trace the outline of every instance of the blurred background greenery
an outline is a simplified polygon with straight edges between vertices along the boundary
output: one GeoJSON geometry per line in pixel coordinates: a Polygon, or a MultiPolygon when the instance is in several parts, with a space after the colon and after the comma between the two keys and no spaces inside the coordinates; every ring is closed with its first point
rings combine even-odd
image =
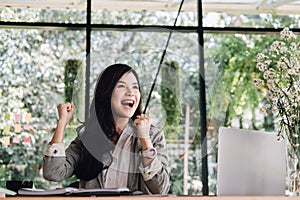
{"type": "MultiPolygon", "coordinates": [[[[144,103],[151,85],[169,33],[165,28],[149,29],[132,28],[125,31],[109,30],[94,30],[91,35],[91,53],[86,57],[86,33],[84,29],[35,28],[29,27],[23,28],[4,25],[0,29],[0,137],[0,186],[5,187],[5,181],[14,179],[34,181],[36,187],[51,188],[67,185],[77,180],[73,177],[61,183],[48,182],[42,178],[42,160],[46,144],[50,140],[56,124],[56,105],[64,101],[73,100],[77,108],[74,119],[67,129],[66,145],[77,135],[76,128],[85,117],[85,94],[87,88],[91,97],[98,74],[107,66],[115,62],[125,62],[140,73],[144,103]],[[91,60],[89,83],[88,88],[86,82],[86,58],[91,60]]],[[[172,184],[170,194],[202,194],[200,125],[199,96],[201,88],[199,88],[199,49],[203,47],[204,55],[207,120],[208,167],[210,195],[216,193],[217,137],[218,126],[228,126],[249,129],[275,131],[273,114],[265,115],[259,112],[259,107],[265,103],[265,91],[257,91],[252,82],[253,77],[261,75],[256,68],[256,55],[271,44],[278,36],[282,27],[299,27],[299,15],[258,14],[204,13],[203,20],[206,27],[249,27],[278,28],[278,32],[272,34],[268,33],[208,32],[204,34],[204,46],[199,46],[197,33],[174,32],[171,39],[158,81],[158,85],[155,89],[149,107],[149,115],[153,118],[153,122],[164,129],[168,143],[172,184]]],[[[85,23],[86,11],[73,9],[49,9],[0,7],[1,22],[53,22],[70,24],[75,23],[85,23]]],[[[175,12],[121,12],[102,10],[93,12],[93,21],[103,25],[107,23],[114,24],[161,24],[166,25],[173,24],[175,12]]],[[[197,19],[197,12],[181,12],[178,26],[194,26],[197,19]]]]}

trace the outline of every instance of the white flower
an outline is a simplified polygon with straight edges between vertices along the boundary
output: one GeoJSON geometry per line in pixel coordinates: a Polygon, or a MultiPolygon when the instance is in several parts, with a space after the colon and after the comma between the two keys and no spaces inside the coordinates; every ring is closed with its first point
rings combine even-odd
{"type": "Polygon", "coordinates": [[[283,31],[281,31],[280,35],[282,39],[296,39],[296,35],[291,31],[287,28],[284,28],[283,31]]]}
{"type": "MultiPolygon", "coordinates": [[[[257,78],[253,80],[255,86],[261,90],[264,86],[268,93],[267,99],[269,102],[260,110],[266,113],[270,111],[276,116],[280,124],[281,130],[288,130],[289,138],[298,138],[300,129],[299,130],[300,124],[300,42],[293,41],[297,38],[295,34],[287,28],[284,28],[280,34],[281,41],[274,41],[270,47],[261,53],[257,53],[257,68],[261,73],[261,78],[257,78]]],[[[299,146],[298,139],[296,140],[290,141],[293,146],[297,147],[299,146]]],[[[279,136],[283,133],[280,131],[279,136]]]]}
{"type": "Polygon", "coordinates": [[[270,80],[267,80],[267,86],[270,90],[274,90],[276,88],[275,83],[276,82],[272,79],[268,79],[270,80]]]}
{"type": "Polygon", "coordinates": [[[292,50],[294,51],[297,50],[297,43],[293,42],[290,44],[291,51],[292,50]]]}
{"type": "Polygon", "coordinates": [[[273,61],[269,59],[265,61],[264,64],[266,65],[270,65],[272,62],[273,61]]]}
{"type": "Polygon", "coordinates": [[[281,48],[280,46],[280,53],[283,53],[288,51],[288,48],[286,46],[282,46],[281,48]]]}
{"type": "Polygon", "coordinates": [[[293,68],[287,70],[288,75],[296,75],[296,70],[293,68]]]}
{"type": "Polygon", "coordinates": [[[257,58],[258,63],[259,61],[263,61],[265,59],[265,55],[262,53],[258,53],[256,58],[257,58]]]}
{"type": "Polygon", "coordinates": [[[265,65],[263,63],[259,62],[258,64],[257,62],[257,67],[260,71],[264,71],[265,69],[265,65]]]}
{"type": "Polygon", "coordinates": [[[288,69],[288,67],[286,63],[281,61],[277,61],[277,67],[280,68],[284,69],[284,70],[288,69]]]}

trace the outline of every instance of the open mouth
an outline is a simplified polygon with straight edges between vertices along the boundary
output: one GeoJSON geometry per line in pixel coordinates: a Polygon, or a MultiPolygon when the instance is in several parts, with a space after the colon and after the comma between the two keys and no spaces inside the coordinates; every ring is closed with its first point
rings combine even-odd
{"type": "Polygon", "coordinates": [[[122,103],[121,101],[122,105],[131,107],[132,108],[134,104],[134,102],[132,101],[122,101],[122,103]]]}

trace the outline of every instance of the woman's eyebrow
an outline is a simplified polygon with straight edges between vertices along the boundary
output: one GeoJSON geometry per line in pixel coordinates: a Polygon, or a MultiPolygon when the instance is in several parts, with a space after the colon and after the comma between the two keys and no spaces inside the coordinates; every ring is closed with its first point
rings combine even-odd
{"type": "MultiPolygon", "coordinates": [[[[128,84],[124,81],[119,80],[118,83],[128,84]]],[[[138,82],[133,82],[132,85],[138,85],[138,82]]]]}

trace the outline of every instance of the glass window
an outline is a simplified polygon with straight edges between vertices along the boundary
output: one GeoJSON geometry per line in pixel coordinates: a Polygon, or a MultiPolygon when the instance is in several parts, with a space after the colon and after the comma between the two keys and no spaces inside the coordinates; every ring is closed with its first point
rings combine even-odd
{"type": "Polygon", "coordinates": [[[268,28],[273,27],[277,28],[286,26],[287,17],[294,20],[294,27],[299,27],[299,11],[300,1],[283,1],[277,0],[273,1],[253,0],[248,1],[238,0],[233,1],[229,0],[218,1],[210,0],[203,0],[203,23],[205,27],[233,27],[264,28],[268,28]]]}
{"type": "Polygon", "coordinates": [[[0,7],[0,17],[1,21],[6,22],[40,22],[63,23],[68,23],[72,24],[79,23],[86,23],[86,9],[62,8],[54,8],[43,6],[27,6],[21,5],[19,6],[14,6],[0,7]]]}
{"type": "MultiPolygon", "coordinates": [[[[169,9],[164,9],[163,6],[161,10],[159,9],[157,10],[147,7],[147,2],[141,2],[142,5],[137,6],[138,2],[126,2],[124,7],[122,6],[123,2],[119,2],[115,4],[110,2],[108,3],[99,2],[99,5],[96,1],[92,6],[92,24],[111,24],[134,25],[146,25],[163,26],[161,25],[169,26],[173,26],[176,17],[178,12],[180,3],[176,3],[169,9]],[[131,10],[130,7],[126,6],[128,4],[136,5],[131,10]]],[[[196,7],[192,8],[194,9],[184,10],[183,9],[179,16],[176,25],[181,26],[197,26],[197,16],[196,7]]]]}
{"type": "MultiPolygon", "coordinates": [[[[41,175],[41,163],[46,144],[52,136],[57,120],[56,107],[58,103],[71,100],[75,103],[77,112],[67,130],[67,145],[76,135],[75,128],[79,125],[79,121],[84,121],[85,109],[85,90],[89,87],[92,98],[97,77],[104,68],[113,63],[120,62],[131,65],[140,74],[144,107],[147,101],[157,72],[158,78],[151,96],[147,111],[155,125],[163,128],[168,142],[172,185],[170,194],[202,195],[200,123],[202,119],[199,109],[199,91],[205,88],[199,88],[199,48],[197,30],[198,23],[197,0],[185,1],[176,26],[187,26],[192,32],[173,32],[167,47],[166,46],[170,30],[162,27],[173,26],[178,10],[180,1],[130,1],[116,0],[112,1],[92,0],[91,27],[91,65],[86,67],[86,1],[49,2],[27,1],[27,4],[3,0],[0,4],[1,35],[0,46],[0,146],[0,186],[5,187],[5,180],[18,179],[34,180],[36,187],[48,188],[58,186],[43,179],[41,175]],[[163,28],[118,29],[118,25],[131,25],[160,26],[163,28]],[[44,28],[49,23],[56,23],[60,26],[59,30],[44,28]],[[90,74],[90,81],[87,88],[85,74],[90,74]],[[70,25],[82,26],[69,31],[70,25]],[[17,27],[11,29],[11,23],[17,27]],[[31,29],[34,22],[36,29],[31,29]],[[161,67],[160,62],[163,57],[163,61],[161,67]]],[[[271,44],[277,36],[253,33],[241,34],[238,30],[244,31],[256,28],[275,31],[283,27],[299,28],[299,9],[300,1],[267,1],[263,0],[237,1],[225,0],[221,1],[203,0],[203,11],[206,101],[208,132],[207,130],[209,188],[210,194],[216,194],[217,139],[219,126],[228,126],[247,129],[262,129],[270,131],[275,130],[273,116],[260,114],[259,109],[265,102],[264,95],[255,88],[252,81],[258,74],[256,67],[256,55],[271,44]],[[231,28],[238,31],[224,34],[222,27],[231,28]]],[[[66,186],[76,178],[64,181],[61,186],[66,186]]]]}
{"type": "MultiPolygon", "coordinates": [[[[199,123],[200,119],[198,89],[198,70],[199,66],[197,34],[187,34],[174,32],[171,37],[154,89],[152,93],[150,102],[147,109],[147,114],[151,117],[153,124],[164,129],[167,140],[170,161],[172,185],[170,193],[177,194],[202,194],[199,168],[201,164],[196,160],[199,160],[200,151],[199,138],[199,123]],[[173,95],[175,98],[168,98],[173,95]]],[[[93,31],[92,36],[93,40],[91,58],[91,81],[93,86],[97,76],[105,67],[115,62],[126,63],[133,67],[139,73],[143,95],[143,106],[145,106],[152,85],[159,66],[160,61],[168,39],[169,31],[165,29],[137,29],[124,32],[93,31]]]]}
{"type": "MultiPolygon", "coordinates": [[[[30,180],[34,181],[36,187],[40,187],[45,188],[48,183],[42,178],[41,171],[43,155],[46,145],[50,140],[55,129],[57,118],[56,108],[57,104],[62,103],[67,99],[71,99],[76,96],[76,90],[70,92],[70,79],[75,76],[70,69],[75,65],[83,68],[85,60],[85,50],[84,46],[85,38],[85,34],[81,31],[51,31],[28,29],[0,29],[2,37],[0,44],[1,53],[0,62],[1,67],[0,76],[0,132],[1,136],[0,167],[1,172],[0,174],[1,186],[5,188],[5,180],[30,180]]],[[[75,133],[74,128],[78,122],[75,120],[80,117],[81,113],[76,113],[75,119],[69,126],[67,135],[73,138],[75,133]]],[[[74,81],[73,84],[81,84],[74,81]]]]}
{"type": "Polygon", "coordinates": [[[293,28],[299,27],[299,15],[278,15],[269,13],[263,14],[265,13],[251,14],[246,14],[224,13],[211,12],[207,13],[204,13],[203,20],[204,18],[203,22],[205,27],[232,27],[255,28],[275,28],[284,27],[288,25],[292,28],[293,28]]]}
{"type": "Polygon", "coordinates": [[[256,57],[258,53],[262,52],[272,44],[275,40],[279,38],[279,31],[278,34],[271,35],[259,34],[205,34],[205,56],[206,82],[207,110],[208,130],[207,140],[208,142],[208,160],[210,192],[216,194],[216,184],[217,148],[218,128],[221,126],[255,130],[263,130],[271,132],[276,131],[276,125],[274,116],[270,113],[266,114],[261,112],[261,108],[266,104],[266,92],[262,90],[258,90],[253,82],[254,78],[264,76],[256,67],[256,57]]]}

